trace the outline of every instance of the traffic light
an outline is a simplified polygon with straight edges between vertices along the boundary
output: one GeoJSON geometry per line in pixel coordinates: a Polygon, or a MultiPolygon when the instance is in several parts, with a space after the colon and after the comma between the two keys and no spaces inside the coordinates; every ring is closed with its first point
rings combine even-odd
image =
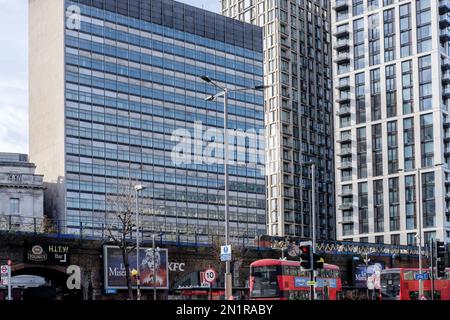
{"type": "Polygon", "coordinates": [[[445,261],[445,252],[446,250],[445,243],[441,241],[436,241],[436,256],[437,262],[436,260],[437,273],[437,277],[442,279],[445,275],[445,266],[446,268],[445,261]]]}
{"type": "Polygon", "coordinates": [[[301,245],[300,248],[301,253],[300,254],[300,264],[303,270],[310,270],[312,269],[311,262],[312,254],[312,250],[311,245],[301,245]]]}
{"type": "Polygon", "coordinates": [[[314,270],[323,269],[324,265],[324,258],[317,254],[314,254],[313,256],[314,260],[313,258],[314,263],[313,264],[313,268],[314,270]]]}

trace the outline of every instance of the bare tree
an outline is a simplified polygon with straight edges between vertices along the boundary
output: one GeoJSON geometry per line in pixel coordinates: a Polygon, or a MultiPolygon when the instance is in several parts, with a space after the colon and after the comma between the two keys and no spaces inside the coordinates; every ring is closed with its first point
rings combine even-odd
{"type": "Polygon", "coordinates": [[[108,194],[106,199],[107,207],[107,228],[111,241],[120,248],[125,269],[126,280],[128,291],[128,298],[133,300],[133,296],[132,283],[129,265],[129,255],[136,247],[136,245],[132,238],[135,227],[135,210],[136,196],[134,188],[134,183],[130,180],[119,180],[117,186],[117,193],[108,194]]]}

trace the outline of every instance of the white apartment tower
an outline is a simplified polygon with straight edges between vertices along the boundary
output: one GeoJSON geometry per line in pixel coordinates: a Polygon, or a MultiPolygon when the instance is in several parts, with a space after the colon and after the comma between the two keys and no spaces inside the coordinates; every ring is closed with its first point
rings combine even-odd
{"type": "Polygon", "coordinates": [[[450,0],[333,0],[331,4],[333,59],[333,79],[335,119],[337,238],[343,240],[396,244],[415,244],[420,218],[425,243],[434,238],[450,242],[450,63],[450,0]]]}
{"type": "Polygon", "coordinates": [[[311,238],[312,188],[312,163],[316,163],[316,221],[317,239],[335,239],[334,170],[333,113],[331,79],[331,45],[330,4],[328,0],[222,0],[222,14],[237,19],[258,25],[264,29],[264,69],[265,85],[274,85],[265,92],[266,161],[267,177],[267,210],[268,234],[276,236],[294,236],[311,238]]]}

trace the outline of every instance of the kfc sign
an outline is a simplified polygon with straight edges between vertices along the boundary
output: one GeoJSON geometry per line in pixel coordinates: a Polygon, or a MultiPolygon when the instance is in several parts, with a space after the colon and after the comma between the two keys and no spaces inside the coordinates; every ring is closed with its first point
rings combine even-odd
{"type": "Polygon", "coordinates": [[[174,262],[170,262],[169,265],[169,271],[174,272],[184,272],[185,270],[185,263],[174,262]]]}

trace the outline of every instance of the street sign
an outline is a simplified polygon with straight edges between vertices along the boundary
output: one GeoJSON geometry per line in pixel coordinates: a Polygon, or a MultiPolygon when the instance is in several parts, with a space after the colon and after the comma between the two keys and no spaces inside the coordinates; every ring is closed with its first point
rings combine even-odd
{"type": "Polygon", "coordinates": [[[208,268],[210,269],[205,270],[204,277],[206,282],[210,283],[214,282],[214,281],[216,278],[216,273],[214,269],[208,268]]]}
{"type": "Polygon", "coordinates": [[[421,273],[423,274],[417,273],[419,274],[415,274],[415,280],[428,280],[428,273],[421,273]]]}
{"type": "Polygon", "coordinates": [[[316,285],[316,281],[308,281],[307,284],[308,286],[312,286],[316,285]]]}
{"type": "Polygon", "coordinates": [[[7,275],[8,274],[8,270],[9,266],[7,265],[2,265],[0,268],[1,273],[2,277],[7,275]]]}
{"type": "Polygon", "coordinates": [[[221,261],[231,261],[231,254],[232,250],[231,249],[231,245],[227,245],[225,246],[221,246],[221,250],[220,257],[221,261]]]}
{"type": "Polygon", "coordinates": [[[117,294],[117,290],[115,289],[106,289],[105,292],[107,294],[117,294]]]}

